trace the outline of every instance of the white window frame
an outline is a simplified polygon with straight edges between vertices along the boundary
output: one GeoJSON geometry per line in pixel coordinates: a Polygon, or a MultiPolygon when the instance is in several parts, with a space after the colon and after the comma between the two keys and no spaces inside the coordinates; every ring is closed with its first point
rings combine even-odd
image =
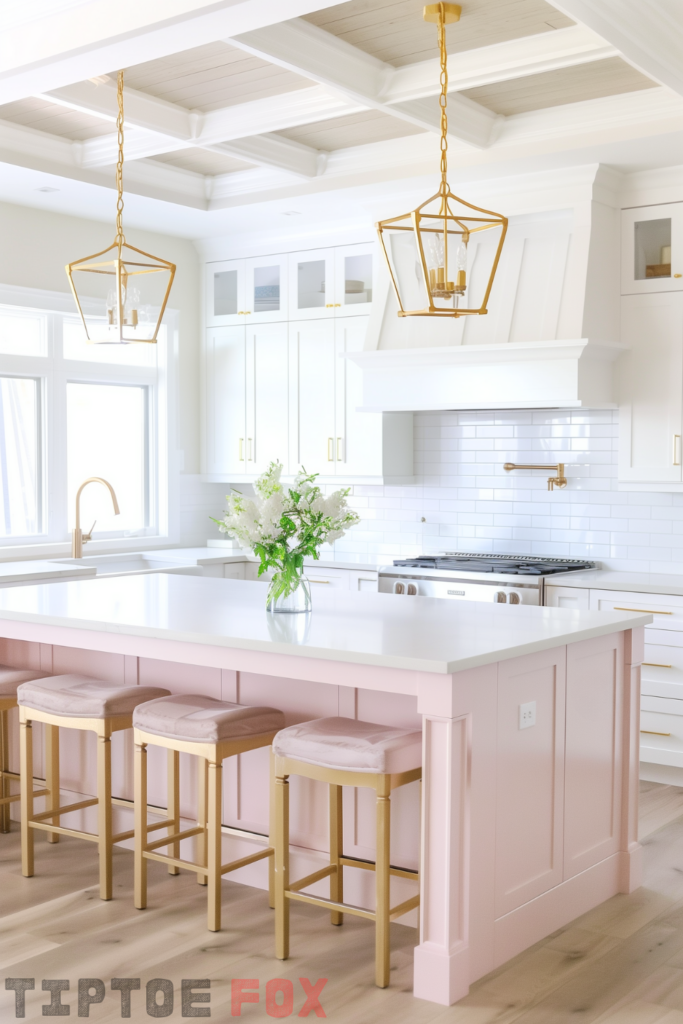
{"type": "MultiPolygon", "coordinates": [[[[147,387],[148,405],[149,525],[145,530],[126,533],[95,533],[87,548],[88,554],[122,551],[138,551],[170,546],[179,542],[178,473],[171,456],[176,450],[175,423],[175,366],[177,361],[179,316],[177,310],[167,310],[163,319],[166,329],[166,341],[157,344],[157,367],[145,367],[98,363],[64,358],[61,337],[63,319],[78,316],[73,298],[67,294],[13,286],[0,285],[0,306],[17,308],[17,312],[38,311],[47,316],[47,354],[43,356],[0,355],[0,375],[32,378],[40,381],[42,502],[42,534],[21,537],[0,537],[0,560],[33,557],[69,556],[71,548],[68,526],[67,487],[66,384],[70,382],[101,384],[140,385],[147,387]]],[[[85,314],[97,315],[99,308],[94,299],[82,302],[85,314]]]]}

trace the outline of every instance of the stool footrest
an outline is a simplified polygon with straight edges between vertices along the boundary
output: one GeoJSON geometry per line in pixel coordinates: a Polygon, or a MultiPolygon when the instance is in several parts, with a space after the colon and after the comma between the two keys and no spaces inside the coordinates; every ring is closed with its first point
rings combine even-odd
{"type": "Polygon", "coordinates": [[[52,825],[45,822],[41,822],[29,820],[29,827],[40,830],[83,839],[94,842],[99,842],[99,836],[96,834],[89,833],[61,826],[52,825]]]}
{"type": "Polygon", "coordinates": [[[290,884],[289,889],[290,892],[297,892],[322,879],[336,873],[337,869],[336,864],[330,864],[290,884]]]}
{"type": "MultiPolygon", "coordinates": [[[[345,867],[353,867],[368,870],[375,871],[376,867],[375,862],[360,860],[352,858],[342,857],[340,860],[340,864],[345,867]]],[[[390,867],[389,874],[395,877],[401,877],[417,881],[419,880],[419,871],[415,870],[390,867]]]]}
{"type": "Polygon", "coordinates": [[[54,818],[73,811],[96,805],[99,799],[95,797],[68,805],[57,807],[33,816],[29,823],[32,824],[43,821],[49,818],[54,818]]]}
{"type": "Polygon", "coordinates": [[[147,824],[147,832],[158,830],[162,828],[168,827],[176,824],[175,819],[169,818],[158,822],[147,824]]]}
{"type": "Polygon", "coordinates": [[[418,906],[420,902],[420,896],[417,894],[400,904],[390,910],[389,915],[390,920],[393,920],[407,913],[418,906]]]}
{"type": "Polygon", "coordinates": [[[135,834],[134,829],[128,831],[113,835],[111,840],[113,844],[129,839],[134,837],[135,834]]]}
{"type": "Polygon", "coordinates": [[[20,800],[20,794],[16,794],[0,798],[0,806],[7,805],[13,802],[20,800]]]}
{"type": "Polygon", "coordinates": [[[340,911],[362,917],[371,920],[376,920],[376,916],[375,912],[352,905],[335,901],[321,897],[317,897],[302,893],[289,890],[285,890],[285,895],[287,898],[307,903],[327,909],[340,911]]]}
{"type": "Polygon", "coordinates": [[[196,863],[187,861],[179,858],[175,858],[167,855],[144,850],[142,856],[146,859],[155,861],[194,871],[199,874],[205,875],[208,872],[206,866],[197,865],[196,863]]]}
{"type": "Polygon", "coordinates": [[[268,849],[262,850],[230,863],[221,867],[221,875],[232,871],[262,859],[270,857],[274,855],[274,849],[269,847],[268,849]]]}
{"type": "Polygon", "coordinates": [[[145,853],[167,846],[177,841],[192,837],[199,834],[203,834],[205,830],[203,826],[199,825],[192,828],[162,838],[146,845],[143,849],[145,853]]]}

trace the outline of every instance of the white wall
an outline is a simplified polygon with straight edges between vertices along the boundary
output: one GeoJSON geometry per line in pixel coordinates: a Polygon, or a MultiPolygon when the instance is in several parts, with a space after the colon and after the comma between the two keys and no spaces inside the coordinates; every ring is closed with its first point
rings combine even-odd
{"type": "MultiPolygon", "coordinates": [[[[0,283],[71,294],[64,269],[66,263],[103,249],[113,241],[115,202],[112,192],[112,222],[107,223],[65,216],[27,207],[0,203],[0,283]]],[[[191,474],[199,472],[199,258],[195,248],[190,241],[134,229],[129,230],[129,241],[139,247],[176,263],[178,268],[168,306],[179,311],[180,316],[177,376],[177,446],[184,454],[184,471],[191,474]]]]}
{"type": "Polygon", "coordinates": [[[392,558],[447,550],[547,555],[595,560],[612,569],[683,574],[683,494],[621,492],[616,484],[618,415],[617,411],[545,412],[515,412],[421,413],[415,416],[416,484],[409,487],[354,486],[352,500],[363,521],[334,546],[338,556],[391,562],[392,558]],[[547,472],[503,471],[504,462],[566,463],[569,483],[565,490],[547,491],[547,472]]]}

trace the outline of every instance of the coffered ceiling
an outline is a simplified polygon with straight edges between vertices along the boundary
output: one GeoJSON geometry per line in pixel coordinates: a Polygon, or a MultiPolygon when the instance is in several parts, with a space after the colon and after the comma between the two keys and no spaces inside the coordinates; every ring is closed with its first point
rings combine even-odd
{"type": "MultiPolygon", "coordinates": [[[[153,0],[114,6],[104,0],[30,0],[21,11],[0,12],[0,161],[108,188],[114,188],[116,69],[126,67],[126,191],[205,211],[348,187],[387,178],[413,178],[433,168],[439,129],[439,79],[435,27],[422,21],[422,0],[280,0],[268,3],[263,0],[174,0],[164,6],[153,0]]],[[[464,0],[461,21],[449,27],[449,131],[452,160],[468,167],[577,149],[606,139],[619,142],[681,131],[683,124],[683,17],[678,0],[648,0],[648,20],[643,22],[641,0],[464,0]]]]}

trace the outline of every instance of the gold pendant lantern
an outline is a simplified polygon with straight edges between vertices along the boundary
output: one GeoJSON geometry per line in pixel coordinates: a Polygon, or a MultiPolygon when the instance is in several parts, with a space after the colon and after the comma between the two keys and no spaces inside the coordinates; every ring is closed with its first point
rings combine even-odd
{"type": "Polygon", "coordinates": [[[123,197],[124,124],[123,90],[124,72],[119,70],[117,84],[118,112],[117,120],[118,144],[118,157],[116,170],[117,200],[116,235],[113,244],[103,251],[68,264],[66,270],[72,290],[89,342],[117,344],[136,342],[156,343],[159,330],[171,289],[176,269],[175,263],[153,256],[127,243],[122,227],[123,197]],[[85,314],[83,304],[92,305],[85,299],[79,299],[79,288],[87,297],[100,298],[98,314],[85,314]],[[113,253],[111,258],[100,261],[100,257],[113,253]],[[88,274],[87,279],[75,275],[88,274]]]}
{"type": "Polygon", "coordinates": [[[441,2],[424,6],[424,20],[437,24],[441,71],[440,79],[441,137],[441,182],[438,192],[415,210],[400,216],[381,221],[376,226],[398,301],[398,316],[429,316],[454,317],[485,314],[507,229],[507,218],[469,203],[452,194],[447,179],[447,94],[448,80],[445,26],[460,19],[461,7],[452,3],[441,2]],[[476,265],[471,251],[476,248],[476,265]]]}

